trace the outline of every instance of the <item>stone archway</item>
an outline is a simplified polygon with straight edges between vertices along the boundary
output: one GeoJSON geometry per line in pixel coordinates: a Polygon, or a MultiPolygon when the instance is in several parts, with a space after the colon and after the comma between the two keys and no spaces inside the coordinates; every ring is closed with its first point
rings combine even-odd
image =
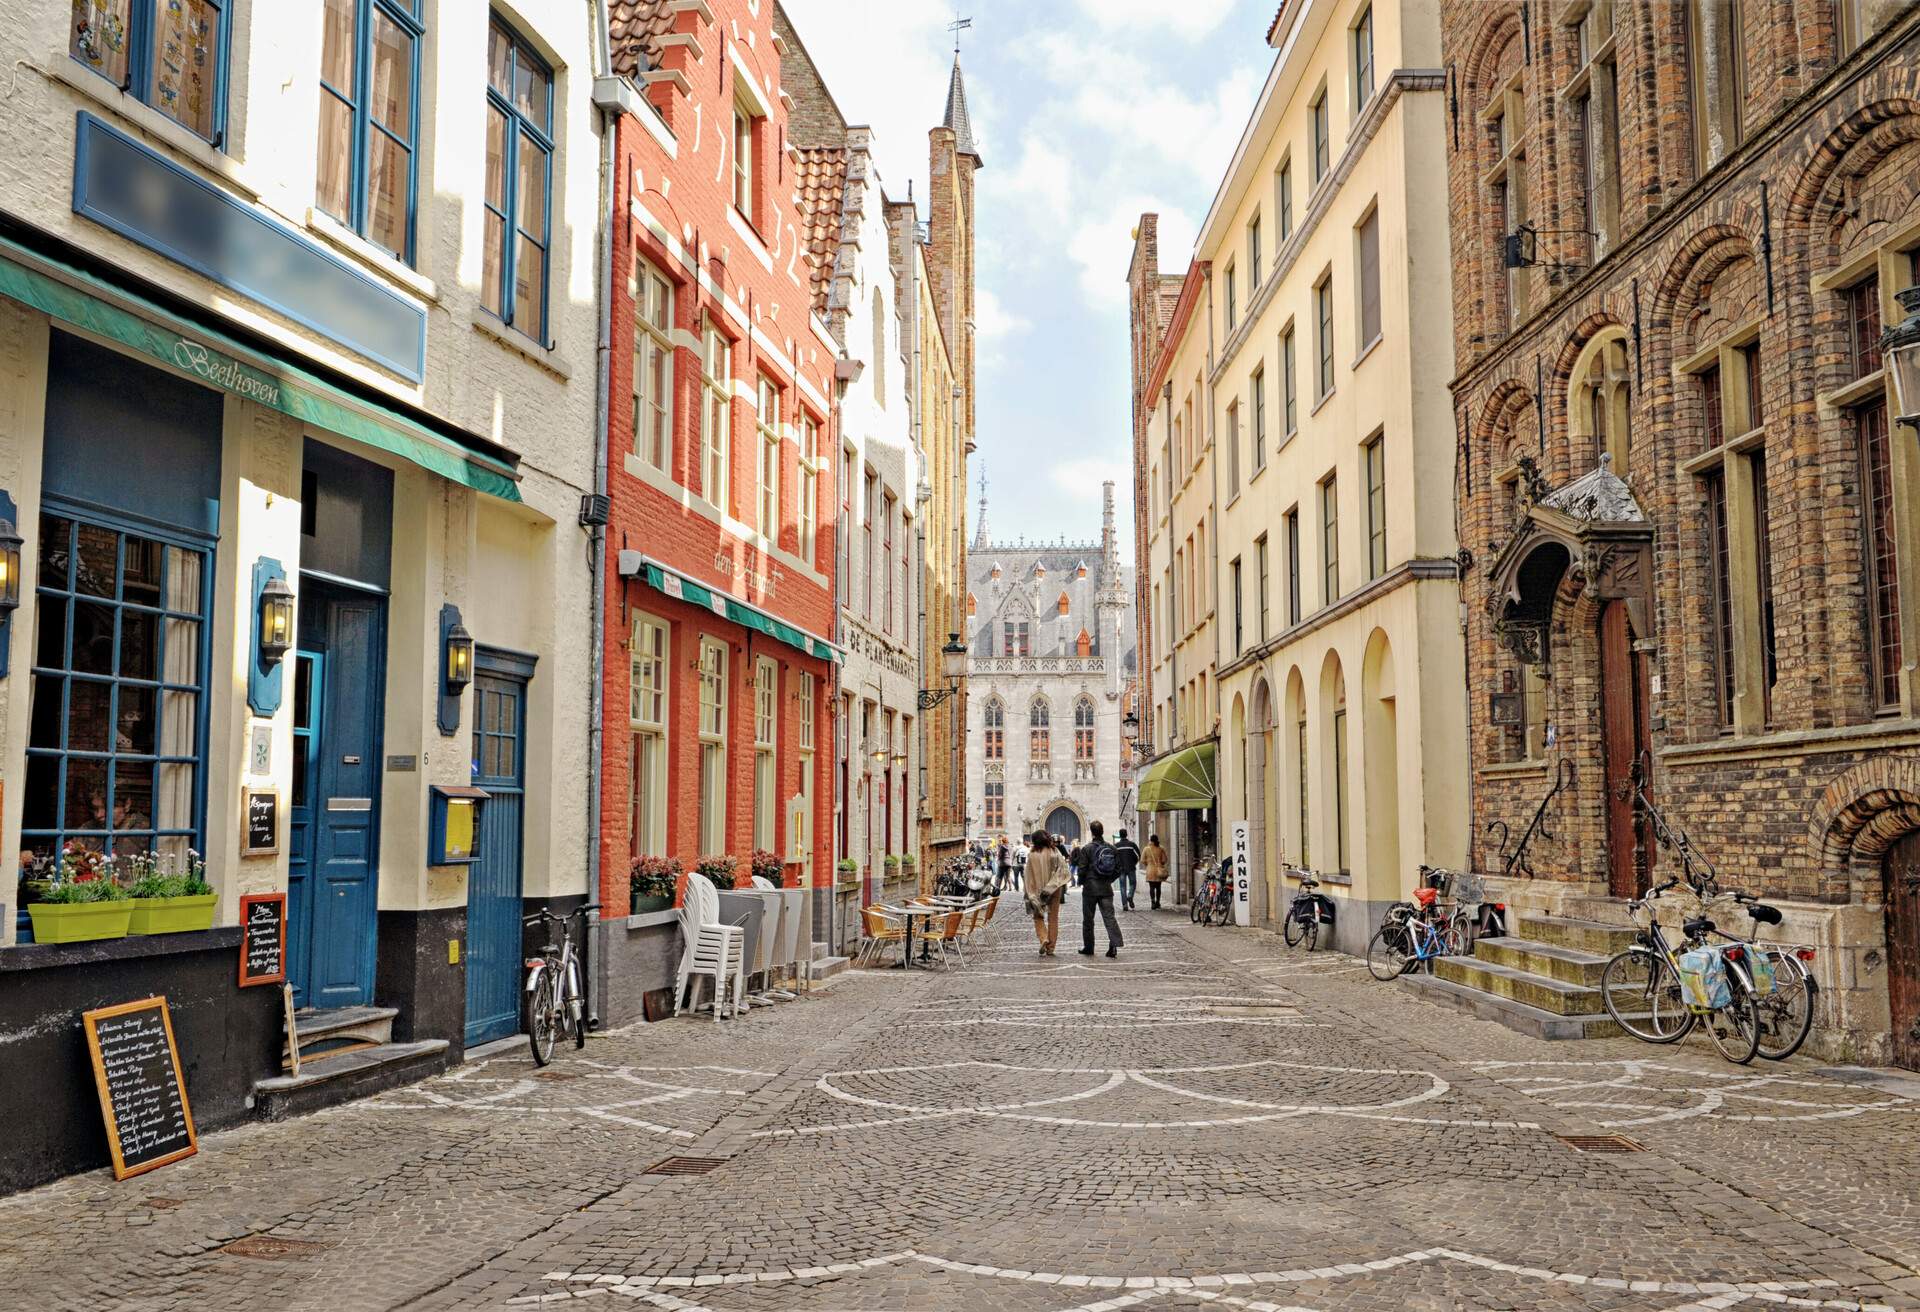
{"type": "Polygon", "coordinates": [[[1074,842],[1080,841],[1086,833],[1084,819],[1077,807],[1069,803],[1062,802],[1051,805],[1047,810],[1041,827],[1052,836],[1074,842]]]}

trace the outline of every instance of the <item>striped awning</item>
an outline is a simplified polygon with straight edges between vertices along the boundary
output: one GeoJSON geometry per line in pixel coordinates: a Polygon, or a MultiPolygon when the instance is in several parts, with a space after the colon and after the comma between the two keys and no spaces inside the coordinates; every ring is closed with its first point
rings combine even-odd
{"type": "Polygon", "coordinates": [[[1137,810],[1142,812],[1209,809],[1215,805],[1216,781],[1216,744],[1207,742],[1177,751],[1149,765],[1142,774],[1137,785],[1137,810]]]}
{"type": "Polygon", "coordinates": [[[641,582],[671,598],[708,609],[717,616],[761,633],[817,659],[838,663],[843,655],[832,643],[795,627],[757,607],[693,580],[638,553],[621,552],[620,574],[641,582]]]}

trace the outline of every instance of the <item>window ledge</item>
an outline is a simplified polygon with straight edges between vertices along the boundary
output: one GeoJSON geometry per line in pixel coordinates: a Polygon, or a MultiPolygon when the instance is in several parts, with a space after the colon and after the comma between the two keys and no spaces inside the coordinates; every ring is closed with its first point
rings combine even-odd
{"type": "Polygon", "coordinates": [[[475,308],[472,313],[470,322],[475,330],[490,337],[507,349],[516,353],[564,381],[571,381],[572,371],[559,359],[553,347],[544,346],[525,334],[509,326],[485,309],[475,308]]]}
{"type": "Polygon", "coordinates": [[[62,967],[92,965],[115,961],[204,952],[230,953],[240,942],[242,931],[239,926],[221,926],[209,930],[157,935],[144,935],[66,944],[20,944],[0,949],[0,973],[62,967]]]}
{"type": "Polygon", "coordinates": [[[251,184],[233,157],[182,125],[77,62],[66,50],[60,49],[49,62],[51,67],[40,72],[86,97],[123,122],[211,172],[242,193],[249,201],[258,201],[262,191],[251,184]]]}
{"type": "Polygon", "coordinates": [[[731,227],[748,245],[750,251],[765,270],[770,272],[773,268],[772,256],[753,221],[734,205],[729,205],[727,215],[731,227]]]}
{"type": "Polygon", "coordinates": [[[1833,410],[1843,410],[1877,399],[1886,392],[1887,381],[1884,368],[1862,376],[1841,388],[1821,395],[1819,399],[1823,406],[1833,410]]]}
{"type": "Polygon", "coordinates": [[[1272,463],[1270,462],[1260,464],[1252,473],[1247,480],[1247,487],[1249,488],[1265,474],[1272,463]]]}
{"type": "Polygon", "coordinates": [[[436,283],[374,244],[361,237],[331,216],[311,206],[306,213],[306,226],[313,234],[374,272],[399,283],[422,300],[432,303],[439,303],[440,294],[436,283]]]}
{"type": "Polygon", "coordinates": [[[1479,767],[1478,773],[1484,777],[1496,778],[1511,777],[1544,777],[1548,770],[1548,763],[1544,760],[1531,760],[1487,764],[1479,767]]]}
{"type": "Polygon", "coordinates": [[[1234,489],[1225,504],[1224,508],[1229,509],[1233,508],[1241,499],[1242,493],[1241,489],[1234,489]]]}
{"type": "Polygon", "coordinates": [[[1378,333],[1363,347],[1349,365],[1350,372],[1355,370],[1379,348],[1384,338],[1384,333],[1378,333]]]}
{"type": "Polygon", "coordinates": [[[1317,416],[1318,412],[1336,395],[1337,387],[1330,389],[1315,401],[1309,412],[1310,417],[1317,416]]]}

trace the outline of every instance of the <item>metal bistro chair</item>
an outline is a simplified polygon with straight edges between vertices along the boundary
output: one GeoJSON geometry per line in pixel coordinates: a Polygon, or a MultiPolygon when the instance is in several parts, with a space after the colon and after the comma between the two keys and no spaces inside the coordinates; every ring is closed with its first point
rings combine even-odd
{"type": "Polygon", "coordinates": [[[681,928],[686,943],[676,978],[674,1016],[681,1014],[684,997],[687,1011],[694,1010],[692,989],[697,989],[698,976],[710,976],[713,982],[713,1008],[716,1024],[724,1015],[733,1016],[745,1008],[744,929],[721,922],[717,889],[703,876],[694,873],[685,879],[686,893],[681,911],[681,928]]]}
{"type": "Polygon", "coordinates": [[[863,939],[859,949],[860,959],[868,964],[881,960],[888,945],[904,945],[906,933],[904,918],[890,908],[875,904],[861,908],[863,939]]]}

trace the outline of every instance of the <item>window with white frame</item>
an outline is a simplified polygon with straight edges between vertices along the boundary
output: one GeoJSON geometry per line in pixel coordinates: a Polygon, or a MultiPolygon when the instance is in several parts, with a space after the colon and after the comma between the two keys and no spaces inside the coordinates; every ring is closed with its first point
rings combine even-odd
{"type": "Polygon", "coordinates": [[[707,501],[724,512],[727,507],[727,478],[730,455],[730,419],[732,386],[731,343],[709,318],[703,327],[702,374],[701,386],[703,399],[701,427],[700,495],[707,501]]]}
{"type": "Polygon", "coordinates": [[[807,565],[815,563],[818,526],[819,473],[819,426],[812,416],[803,409],[800,414],[799,430],[801,443],[799,467],[799,555],[807,565]]]}
{"type": "Polygon", "coordinates": [[[758,381],[756,423],[759,440],[759,469],[758,528],[762,535],[774,543],[778,542],[781,456],[780,414],[780,388],[763,374],[758,381]]]}
{"type": "Polygon", "coordinates": [[[671,659],[671,636],[666,622],[645,614],[635,616],[630,650],[631,814],[632,855],[666,855],[666,802],[668,774],[669,719],[667,713],[671,659]]]}
{"type": "Polygon", "coordinates": [[[700,756],[698,833],[701,855],[721,854],[727,850],[727,647],[720,641],[704,637],[700,644],[699,675],[699,724],[700,756]]]}
{"type": "Polygon", "coordinates": [[[757,118],[752,109],[737,100],[733,110],[733,205],[749,223],[755,222],[755,133],[757,118]]]}
{"type": "Polygon", "coordinates": [[[756,850],[775,850],[778,789],[776,773],[776,758],[778,723],[778,666],[771,658],[759,657],[755,665],[755,696],[754,741],[755,747],[754,846],[756,850]]]}
{"type": "Polygon", "coordinates": [[[637,260],[633,282],[636,314],[635,346],[633,364],[633,452],[649,466],[664,473],[672,453],[672,403],[674,350],[671,340],[674,292],[672,283],[646,262],[637,260]]]}

